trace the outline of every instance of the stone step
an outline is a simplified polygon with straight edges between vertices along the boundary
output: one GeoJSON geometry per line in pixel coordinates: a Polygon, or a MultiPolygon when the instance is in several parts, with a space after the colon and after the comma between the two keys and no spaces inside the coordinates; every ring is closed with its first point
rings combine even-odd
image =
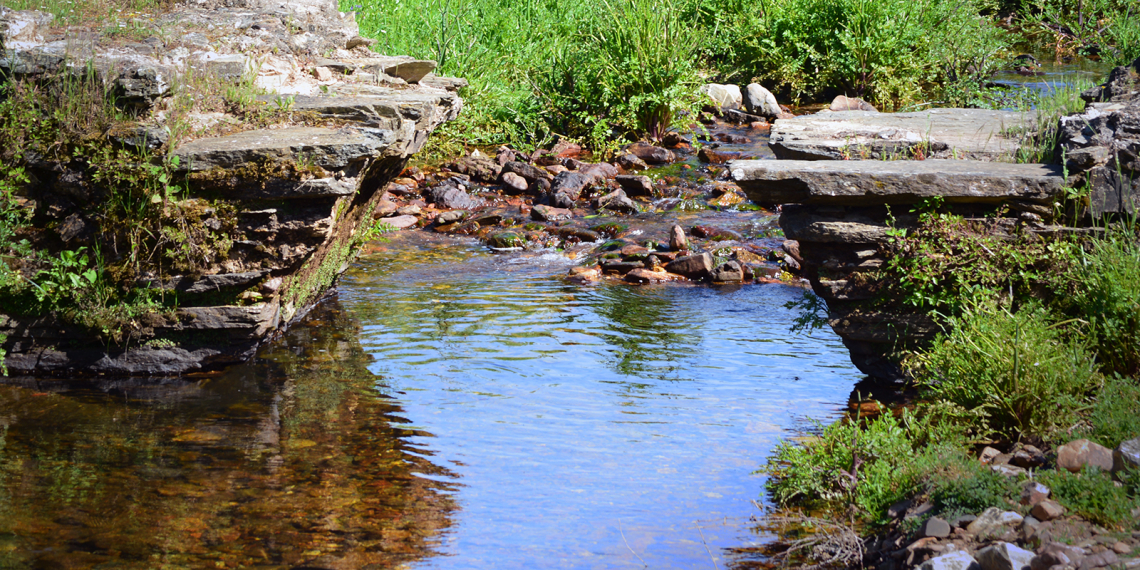
{"type": "Polygon", "coordinates": [[[971,109],[940,108],[908,113],[882,113],[863,111],[829,112],[777,120],[772,127],[769,144],[778,158],[788,160],[888,159],[897,156],[908,158],[920,150],[924,157],[984,160],[997,160],[1012,157],[1019,147],[1017,131],[1032,127],[1036,119],[1035,111],[1018,112],[971,109]]]}
{"type": "Polygon", "coordinates": [[[1062,192],[1065,180],[1060,165],[1019,164],[965,160],[865,161],[743,160],[730,162],[729,167],[733,178],[752,200],[759,203],[788,203],[846,205],[913,204],[930,197],[943,197],[947,203],[998,203],[1009,200],[1049,203],[1062,192]]]}

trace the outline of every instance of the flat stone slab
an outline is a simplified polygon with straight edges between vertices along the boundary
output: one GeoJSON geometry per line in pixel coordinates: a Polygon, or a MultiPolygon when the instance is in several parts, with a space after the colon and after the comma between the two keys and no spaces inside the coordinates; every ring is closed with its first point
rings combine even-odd
{"type": "Polygon", "coordinates": [[[939,195],[947,202],[996,203],[1013,199],[1035,202],[1049,202],[1061,193],[1064,180],[1060,166],[1035,164],[1019,164],[964,160],[872,161],[743,160],[730,162],[729,167],[733,178],[752,200],[758,203],[852,205],[910,204],[939,195]]]}
{"type": "Polygon", "coordinates": [[[968,109],[940,108],[908,113],[882,113],[863,111],[848,111],[824,113],[777,120],[772,127],[769,144],[778,158],[788,160],[821,160],[880,159],[898,155],[912,156],[918,149],[928,158],[946,158],[990,160],[1012,157],[1019,147],[1017,137],[1007,133],[1033,126],[1037,113],[968,109]]]}
{"type": "Polygon", "coordinates": [[[417,83],[428,74],[434,71],[437,64],[432,60],[420,60],[407,56],[379,56],[367,58],[345,58],[340,60],[345,64],[370,73],[384,73],[390,76],[399,78],[409,83],[417,83]]]}
{"type": "Polygon", "coordinates": [[[222,137],[193,140],[178,148],[173,154],[180,158],[182,170],[193,172],[207,171],[215,168],[230,169],[244,165],[281,160],[310,161],[329,171],[338,171],[352,162],[379,155],[396,141],[395,133],[390,130],[348,127],[337,129],[310,127],[290,127],[292,128],[252,130],[222,137]]]}

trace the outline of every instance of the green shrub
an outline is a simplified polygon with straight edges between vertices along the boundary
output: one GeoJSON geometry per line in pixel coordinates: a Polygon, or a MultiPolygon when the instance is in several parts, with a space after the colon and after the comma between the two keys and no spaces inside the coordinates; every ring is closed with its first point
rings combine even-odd
{"type": "Polygon", "coordinates": [[[1140,384],[1136,380],[1118,376],[1109,377],[1102,389],[1097,393],[1092,409],[1088,417],[1091,429],[1087,437],[1109,448],[1114,448],[1122,442],[1140,436],[1140,413],[1137,413],[1137,406],[1140,401],[1140,384]]]}
{"type": "Polygon", "coordinates": [[[839,421],[822,428],[819,436],[800,443],[781,442],[763,470],[771,476],[766,487],[779,505],[803,504],[810,506],[835,507],[853,505],[864,519],[875,521],[882,517],[887,506],[902,499],[918,490],[933,455],[929,446],[916,451],[912,429],[912,418],[908,415],[900,419],[888,414],[867,422],[839,421]]]}
{"type": "Polygon", "coordinates": [[[1064,470],[1048,471],[1040,474],[1038,479],[1051,490],[1051,497],[1067,509],[1094,523],[1112,527],[1119,527],[1128,522],[1135,524],[1130,511],[1140,505],[1136,495],[1130,495],[1127,487],[1118,487],[1109,475],[1093,468],[1089,468],[1077,475],[1064,470]]]}
{"type": "Polygon", "coordinates": [[[943,456],[943,460],[928,476],[930,488],[929,493],[937,508],[945,516],[960,514],[979,513],[990,507],[997,506],[1004,508],[1018,492],[1016,481],[995,472],[970,455],[962,448],[950,450],[943,456]]]}
{"type": "MultiPolygon", "coordinates": [[[[1132,0],[1025,0],[1020,10],[1028,22],[1040,25],[1045,29],[1066,30],[1077,51],[1087,53],[1097,53],[1113,65],[1127,65],[1140,55],[1140,9],[1132,0]]],[[[1059,39],[1050,38],[1050,43],[1062,44],[1059,39]]]]}
{"type": "Polygon", "coordinates": [[[1091,354],[1078,341],[1066,339],[1040,306],[1028,306],[1015,313],[991,304],[976,304],[960,317],[950,319],[951,332],[938,337],[929,351],[916,359],[919,363],[917,378],[928,396],[962,411],[959,421],[980,421],[980,430],[1012,439],[1028,435],[1044,437],[1075,424],[1090,392],[1100,384],[1100,378],[1091,354]]]}
{"type": "Polygon", "coordinates": [[[822,97],[838,92],[865,97],[884,109],[896,109],[932,95],[954,93],[959,99],[964,91],[979,89],[988,75],[1001,64],[1009,42],[1006,35],[990,19],[979,16],[982,6],[972,1],[926,0],[769,0],[759,14],[742,26],[739,56],[759,78],[797,99],[822,97]]]}
{"type": "Polygon", "coordinates": [[[1098,360],[1105,372],[1132,375],[1140,374],[1140,246],[1131,230],[1113,229],[1100,239],[1091,240],[1088,251],[1080,261],[1072,277],[1069,313],[1089,321],[1090,344],[1096,351],[1098,360]]]}

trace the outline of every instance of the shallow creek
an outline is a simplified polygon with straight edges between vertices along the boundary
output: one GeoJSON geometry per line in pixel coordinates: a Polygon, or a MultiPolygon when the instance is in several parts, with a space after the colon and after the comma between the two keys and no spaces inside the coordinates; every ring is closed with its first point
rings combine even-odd
{"type": "Polygon", "coordinates": [[[406,231],[374,247],[343,276],[339,291],[247,363],[218,374],[186,379],[73,381],[14,377],[0,384],[0,568],[724,568],[749,562],[736,551],[770,539],[757,528],[764,477],[754,474],[780,438],[811,427],[806,417],[835,418],[859,377],[840,342],[829,331],[794,337],[787,332],[795,313],[783,306],[803,290],[779,284],[737,287],[576,285],[562,279],[572,261],[557,251],[491,254],[475,242],[406,231]]]}

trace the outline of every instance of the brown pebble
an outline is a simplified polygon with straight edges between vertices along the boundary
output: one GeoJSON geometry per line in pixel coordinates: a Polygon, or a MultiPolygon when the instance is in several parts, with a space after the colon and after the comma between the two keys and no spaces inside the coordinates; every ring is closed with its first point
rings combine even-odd
{"type": "Polygon", "coordinates": [[[1112,550],[1121,555],[1130,553],[1132,551],[1132,547],[1121,541],[1119,541],[1112,545],[1112,550]]]}

